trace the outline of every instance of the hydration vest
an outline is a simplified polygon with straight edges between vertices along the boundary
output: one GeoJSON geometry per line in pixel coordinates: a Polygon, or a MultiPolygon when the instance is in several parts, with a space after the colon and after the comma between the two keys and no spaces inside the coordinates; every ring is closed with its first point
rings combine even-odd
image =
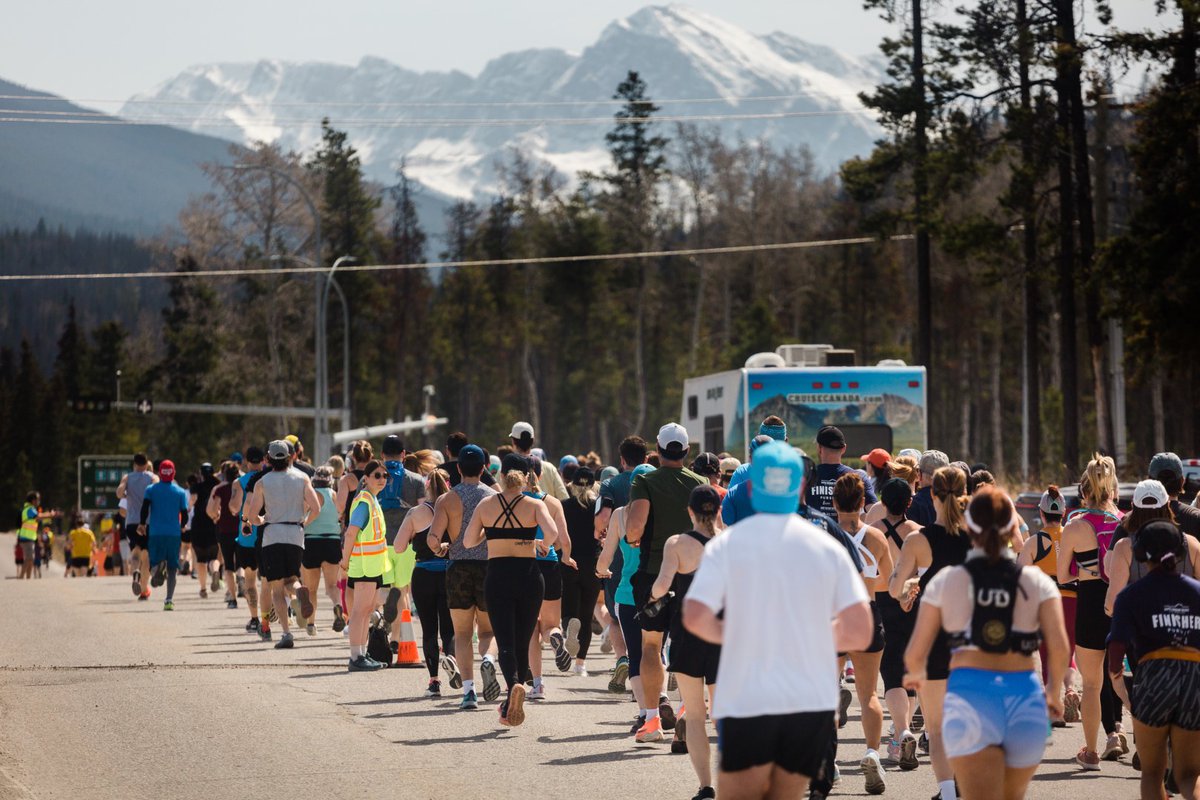
{"type": "MultiPolygon", "coordinates": [[[[1064,521],[1064,528],[1070,522],[1078,518],[1082,518],[1090,524],[1097,539],[1098,570],[1093,570],[1089,567],[1084,567],[1090,572],[1095,572],[1105,583],[1109,581],[1105,566],[1105,562],[1108,551],[1113,548],[1113,540],[1121,521],[1120,517],[1110,512],[1092,509],[1080,508],[1068,514],[1064,521]]],[[[1071,575],[1078,575],[1079,565],[1073,557],[1070,566],[1071,575]]]]}
{"type": "Polygon", "coordinates": [[[963,565],[970,575],[973,589],[971,624],[968,630],[948,635],[951,649],[971,645],[984,652],[999,653],[1017,652],[1027,656],[1038,651],[1041,638],[1039,632],[1016,632],[1011,629],[1018,592],[1026,595],[1019,583],[1022,568],[1015,561],[1005,558],[992,565],[984,558],[972,558],[963,565]]]}

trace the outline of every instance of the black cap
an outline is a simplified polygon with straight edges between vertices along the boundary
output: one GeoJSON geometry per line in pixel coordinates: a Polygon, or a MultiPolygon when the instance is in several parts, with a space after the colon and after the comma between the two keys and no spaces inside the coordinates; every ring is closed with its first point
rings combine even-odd
{"type": "Polygon", "coordinates": [[[898,478],[892,478],[884,483],[880,491],[880,501],[889,509],[903,506],[907,506],[912,497],[912,488],[905,480],[898,478]]]}
{"type": "Polygon", "coordinates": [[[252,463],[256,463],[261,462],[264,458],[264,452],[262,448],[252,445],[247,448],[245,455],[247,462],[252,463]]]}
{"type": "Polygon", "coordinates": [[[532,469],[529,459],[517,453],[509,453],[502,458],[501,469],[502,474],[512,471],[517,471],[528,475],[532,469]]]}
{"type": "Polygon", "coordinates": [[[846,447],[846,442],[843,433],[838,427],[830,425],[822,427],[818,432],[816,438],[816,443],[821,446],[832,449],[841,449],[846,447]]]}
{"type": "Polygon", "coordinates": [[[200,465],[200,471],[202,475],[208,476],[212,476],[215,472],[213,465],[209,462],[205,462],[200,465]]]}
{"type": "Polygon", "coordinates": [[[595,474],[589,467],[583,466],[579,466],[575,471],[571,481],[573,484],[581,486],[592,486],[595,482],[595,474]]]}
{"type": "Polygon", "coordinates": [[[399,436],[393,434],[386,437],[383,442],[382,447],[382,453],[385,455],[398,455],[404,452],[405,448],[403,442],[399,436]]]}
{"type": "Polygon", "coordinates": [[[717,455],[710,452],[702,452],[695,460],[692,465],[692,470],[698,474],[704,476],[717,476],[721,475],[720,460],[717,455]]]}
{"type": "Polygon", "coordinates": [[[698,515],[711,516],[718,514],[721,506],[721,497],[714,487],[708,484],[704,484],[693,488],[689,498],[689,508],[698,515]]]}
{"type": "Polygon", "coordinates": [[[1172,521],[1165,519],[1156,519],[1146,523],[1136,531],[1134,552],[1141,555],[1138,560],[1160,563],[1166,555],[1174,554],[1180,560],[1186,553],[1186,545],[1180,528],[1172,521]]]}

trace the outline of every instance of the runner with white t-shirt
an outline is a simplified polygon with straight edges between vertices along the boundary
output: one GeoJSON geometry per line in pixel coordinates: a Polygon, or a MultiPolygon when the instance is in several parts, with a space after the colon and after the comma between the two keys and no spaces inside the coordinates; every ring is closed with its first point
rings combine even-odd
{"type": "Polygon", "coordinates": [[[712,714],[717,721],[720,797],[802,797],[811,779],[820,773],[826,742],[834,733],[839,694],[836,652],[863,651],[870,645],[875,627],[862,579],[843,546],[795,514],[805,470],[794,448],[773,441],[758,448],[751,466],[753,516],[733,526],[708,545],[684,603],[685,628],[706,641],[723,645],[712,714]],[[781,595],[795,601],[780,606],[781,595]],[[799,606],[809,613],[792,613],[799,606]]]}

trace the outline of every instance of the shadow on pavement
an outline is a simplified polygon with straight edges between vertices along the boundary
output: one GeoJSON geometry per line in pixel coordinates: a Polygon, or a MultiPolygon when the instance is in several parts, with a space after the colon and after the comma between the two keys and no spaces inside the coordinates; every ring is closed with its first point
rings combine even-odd
{"type": "Polygon", "coordinates": [[[634,750],[622,750],[600,753],[593,753],[569,758],[553,759],[541,763],[545,766],[566,766],[638,760],[658,756],[670,756],[669,750],[661,748],[634,750]]]}
{"type": "Polygon", "coordinates": [[[468,736],[417,740],[395,740],[393,744],[412,746],[423,746],[445,744],[455,744],[478,743],[498,739],[507,731],[497,730],[468,736]]]}

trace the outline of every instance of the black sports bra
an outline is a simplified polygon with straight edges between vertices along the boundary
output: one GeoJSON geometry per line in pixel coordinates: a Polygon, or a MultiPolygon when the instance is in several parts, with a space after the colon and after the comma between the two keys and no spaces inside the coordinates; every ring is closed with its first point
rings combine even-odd
{"type": "Polygon", "coordinates": [[[894,524],[885,518],[882,521],[886,528],[886,537],[889,539],[899,548],[903,548],[903,540],[899,535],[894,524]]]}
{"type": "Polygon", "coordinates": [[[497,499],[501,506],[501,512],[492,525],[484,527],[484,533],[487,540],[503,540],[534,541],[537,536],[538,526],[522,527],[514,511],[518,503],[523,499],[525,495],[519,495],[510,503],[506,502],[503,495],[498,495],[497,499]]]}

